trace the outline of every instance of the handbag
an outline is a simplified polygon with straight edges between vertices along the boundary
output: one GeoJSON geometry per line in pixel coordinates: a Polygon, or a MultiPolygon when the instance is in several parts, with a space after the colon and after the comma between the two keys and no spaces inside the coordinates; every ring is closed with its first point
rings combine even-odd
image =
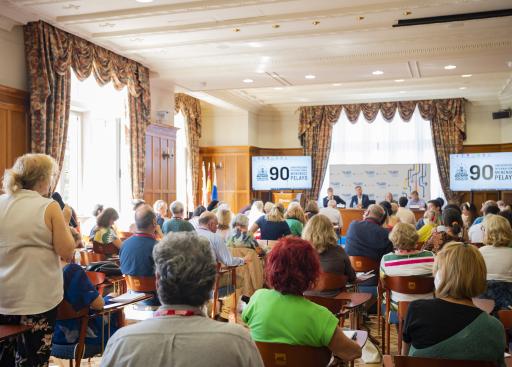
{"type": "Polygon", "coordinates": [[[113,262],[109,261],[99,261],[101,262],[96,262],[87,266],[86,270],[88,271],[99,272],[106,274],[108,276],[118,276],[122,275],[122,273],[118,265],[113,262]]]}

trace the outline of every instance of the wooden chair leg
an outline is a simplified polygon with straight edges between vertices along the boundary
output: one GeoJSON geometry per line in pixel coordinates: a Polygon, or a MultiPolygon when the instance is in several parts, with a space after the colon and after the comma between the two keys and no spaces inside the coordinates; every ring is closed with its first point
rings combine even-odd
{"type": "Polygon", "coordinates": [[[232,279],[233,293],[232,298],[233,296],[233,308],[232,312],[234,313],[234,317],[235,325],[237,322],[237,307],[237,298],[236,279],[236,268],[232,270],[232,279]]]}
{"type": "Polygon", "coordinates": [[[385,331],[384,333],[385,325],[385,321],[384,317],[381,316],[381,318],[379,322],[381,331],[381,343],[383,355],[385,352],[385,345],[386,347],[385,338],[385,331]]]}
{"type": "Polygon", "coordinates": [[[390,355],[390,333],[391,325],[389,322],[389,320],[386,320],[386,332],[385,330],[386,338],[386,354],[390,355]]]}
{"type": "Polygon", "coordinates": [[[220,277],[219,274],[217,274],[215,279],[215,283],[213,295],[213,301],[211,311],[211,318],[214,319],[216,314],[216,308],[218,300],[218,296],[219,280],[220,277]]]}

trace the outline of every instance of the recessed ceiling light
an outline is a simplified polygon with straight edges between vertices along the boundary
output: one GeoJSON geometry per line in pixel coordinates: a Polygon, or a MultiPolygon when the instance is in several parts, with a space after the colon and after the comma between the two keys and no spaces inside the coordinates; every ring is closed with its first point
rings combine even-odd
{"type": "Polygon", "coordinates": [[[336,87],[337,86],[341,86],[341,83],[334,83],[331,85],[336,87]]]}
{"type": "Polygon", "coordinates": [[[249,42],[248,45],[249,47],[258,48],[262,47],[261,43],[255,42],[249,42]]]}
{"type": "Polygon", "coordinates": [[[448,65],[444,66],[444,69],[447,70],[451,70],[456,68],[456,66],[454,65],[448,65]]]}
{"type": "Polygon", "coordinates": [[[373,71],[372,74],[375,75],[380,75],[384,74],[384,72],[380,70],[375,70],[377,71],[373,71]]]}
{"type": "Polygon", "coordinates": [[[150,3],[154,1],[155,0],[136,0],[136,2],[143,3],[150,3]]]}
{"type": "Polygon", "coordinates": [[[461,77],[466,78],[472,77],[472,74],[465,74],[461,75],[461,77]]]}
{"type": "Polygon", "coordinates": [[[406,91],[399,91],[399,93],[404,94],[402,93],[406,93],[406,91]]]}
{"type": "Polygon", "coordinates": [[[304,78],[309,79],[315,79],[316,77],[315,75],[309,74],[304,76],[306,77],[304,78]]]}
{"type": "Polygon", "coordinates": [[[360,21],[364,20],[366,18],[363,16],[359,16],[358,19],[360,21]]]}
{"type": "Polygon", "coordinates": [[[265,70],[261,69],[258,69],[257,68],[256,73],[261,74],[265,73],[265,70]]]}
{"type": "Polygon", "coordinates": [[[412,11],[407,10],[402,13],[404,14],[402,15],[407,16],[412,14],[412,11]]]}
{"type": "Polygon", "coordinates": [[[248,79],[244,79],[243,82],[246,83],[251,83],[255,82],[251,79],[247,78],[248,79]]]}
{"type": "Polygon", "coordinates": [[[313,21],[312,24],[315,25],[315,26],[320,24],[320,21],[316,20],[317,21],[313,21]]]}
{"type": "Polygon", "coordinates": [[[274,24],[273,26],[272,24],[272,28],[276,29],[281,27],[280,26],[279,24],[274,24]]]}
{"type": "Polygon", "coordinates": [[[461,87],[458,89],[463,90],[467,89],[467,87],[463,87],[465,86],[461,87]]]}
{"type": "Polygon", "coordinates": [[[401,82],[404,82],[404,79],[397,79],[394,81],[399,83],[401,82]]]}
{"type": "Polygon", "coordinates": [[[233,31],[236,32],[240,32],[240,28],[234,28],[233,31]]]}
{"type": "Polygon", "coordinates": [[[284,88],[280,87],[274,87],[274,90],[281,90],[284,88]]]}

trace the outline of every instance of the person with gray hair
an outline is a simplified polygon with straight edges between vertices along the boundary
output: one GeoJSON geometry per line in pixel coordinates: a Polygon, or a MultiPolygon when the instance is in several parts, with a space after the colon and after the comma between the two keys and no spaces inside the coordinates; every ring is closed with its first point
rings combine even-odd
{"type": "Polygon", "coordinates": [[[335,200],[329,200],[326,207],[320,209],[320,214],[324,215],[329,218],[331,222],[333,225],[338,227],[338,230],[340,233],[343,226],[343,221],[340,213],[338,209],[337,208],[337,204],[335,200]]]}
{"type": "Polygon", "coordinates": [[[165,221],[162,228],[163,233],[166,234],[170,232],[182,232],[186,231],[190,232],[195,230],[194,226],[186,220],[184,218],[184,207],[182,203],[178,201],[175,201],[170,204],[170,210],[173,217],[169,220],[165,221]]]}
{"type": "Polygon", "coordinates": [[[183,232],[164,237],[152,250],[156,267],[155,271],[158,296],[162,305],[156,312],[154,317],[118,330],[109,340],[101,362],[102,367],[119,366],[147,366],[156,367],[172,365],[235,367],[243,366],[262,367],[263,363],[255,344],[246,330],[239,325],[215,321],[205,316],[204,307],[209,300],[216,274],[216,265],[207,239],[190,232],[183,232]]]}
{"type": "Polygon", "coordinates": [[[235,218],[233,219],[232,224],[233,231],[227,241],[227,247],[243,247],[250,248],[256,251],[257,255],[264,255],[265,251],[259,246],[257,241],[253,237],[252,233],[248,232],[249,217],[244,214],[237,214],[235,218]]]}

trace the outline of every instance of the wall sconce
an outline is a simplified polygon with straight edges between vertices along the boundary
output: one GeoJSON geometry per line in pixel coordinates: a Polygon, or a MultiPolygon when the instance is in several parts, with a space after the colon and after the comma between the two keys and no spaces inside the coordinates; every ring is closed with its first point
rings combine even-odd
{"type": "Polygon", "coordinates": [[[169,151],[169,149],[163,149],[162,152],[162,159],[165,160],[170,158],[174,158],[174,151],[169,151]]]}

